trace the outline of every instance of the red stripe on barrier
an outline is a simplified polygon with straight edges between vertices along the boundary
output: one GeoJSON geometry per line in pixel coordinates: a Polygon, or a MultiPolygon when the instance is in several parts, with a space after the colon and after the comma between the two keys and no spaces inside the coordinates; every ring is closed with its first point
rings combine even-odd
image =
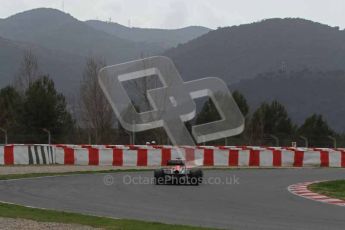
{"type": "Polygon", "coordinates": [[[148,157],[147,154],[147,149],[138,149],[137,152],[138,156],[137,154],[137,166],[147,166],[148,157]]]}
{"type": "Polygon", "coordinates": [[[320,151],[320,162],[321,162],[320,166],[323,167],[329,167],[329,152],[327,151],[320,151]]]}
{"type": "Polygon", "coordinates": [[[204,149],[204,160],[203,165],[206,166],[213,166],[214,164],[214,153],[213,149],[204,149]]]}
{"type": "Polygon", "coordinates": [[[250,152],[249,162],[249,166],[259,166],[260,164],[260,152],[259,150],[255,150],[251,149],[250,152]]]}
{"type": "Polygon", "coordinates": [[[63,147],[64,151],[64,164],[69,165],[74,165],[75,161],[74,153],[74,149],[67,147],[63,147]]]}
{"type": "Polygon", "coordinates": [[[345,169],[345,151],[342,151],[341,154],[341,167],[344,167],[345,169]]]}
{"type": "Polygon", "coordinates": [[[114,148],[113,151],[113,166],[123,166],[123,150],[121,149],[114,148]]]}
{"type": "Polygon", "coordinates": [[[282,154],[281,150],[274,150],[272,151],[273,155],[273,166],[276,167],[281,167],[282,165],[282,154]]]}
{"type": "Polygon", "coordinates": [[[161,165],[163,166],[167,166],[167,162],[171,159],[171,149],[163,148],[162,150],[161,148],[162,154],[162,160],[161,165]]]}
{"type": "Polygon", "coordinates": [[[239,162],[239,150],[229,150],[229,166],[238,166],[239,162]]]}
{"type": "Polygon", "coordinates": [[[302,167],[303,165],[304,152],[302,151],[295,151],[294,154],[295,152],[294,157],[294,162],[293,166],[296,167],[302,167]]]}
{"type": "Polygon", "coordinates": [[[186,160],[188,162],[194,162],[195,158],[195,154],[194,149],[190,148],[185,148],[185,152],[186,156],[185,154],[186,160]]]}
{"type": "Polygon", "coordinates": [[[14,147],[13,145],[9,145],[4,147],[4,164],[7,165],[13,165],[14,163],[14,147]]]}
{"type": "Polygon", "coordinates": [[[92,147],[88,148],[89,160],[89,165],[99,165],[99,149],[95,148],[90,148],[92,147]]]}

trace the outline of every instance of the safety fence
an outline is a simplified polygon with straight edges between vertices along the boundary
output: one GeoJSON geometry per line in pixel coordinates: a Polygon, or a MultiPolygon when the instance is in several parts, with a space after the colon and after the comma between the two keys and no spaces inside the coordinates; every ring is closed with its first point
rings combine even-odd
{"type": "Polygon", "coordinates": [[[336,149],[324,148],[302,148],[280,147],[231,146],[182,146],[178,147],[170,146],[136,145],[6,145],[0,147],[0,165],[39,165],[44,164],[77,165],[102,165],[125,166],[136,166],[140,167],[153,166],[162,166],[166,165],[169,159],[182,158],[191,165],[200,166],[244,167],[345,167],[345,149],[341,148],[336,149]]]}

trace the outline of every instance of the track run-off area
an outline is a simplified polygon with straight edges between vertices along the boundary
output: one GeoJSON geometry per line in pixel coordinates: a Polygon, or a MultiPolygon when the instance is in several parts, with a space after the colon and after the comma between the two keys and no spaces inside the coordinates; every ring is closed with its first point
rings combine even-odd
{"type": "Polygon", "coordinates": [[[345,229],[345,207],[312,201],[292,194],[287,189],[289,185],[307,181],[344,179],[345,170],[333,168],[300,168],[298,169],[230,169],[204,170],[205,183],[198,186],[172,185],[156,185],[152,183],[153,172],[149,171],[127,172],[120,172],[108,174],[91,174],[59,176],[0,181],[0,201],[33,207],[110,217],[154,221],[167,223],[231,229],[270,229],[274,230],[285,229],[345,229]]]}

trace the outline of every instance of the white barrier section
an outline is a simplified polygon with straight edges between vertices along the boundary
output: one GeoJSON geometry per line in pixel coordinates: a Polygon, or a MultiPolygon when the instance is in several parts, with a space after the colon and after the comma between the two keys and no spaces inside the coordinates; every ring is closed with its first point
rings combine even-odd
{"type": "Polygon", "coordinates": [[[54,148],[53,148],[55,152],[55,160],[56,164],[62,164],[62,166],[65,162],[64,157],[65,156],[64,153],[64,149],[61,147],[56,147],[54,148]]]}
{"type": "Polygon", "coordinates": [[[307,151],[305,152],[304,153],[303,166],[320,166],[321,162],[320,157],[320,151],[307,151]]]}
{"type": "Polygon", "coordinates": [[[202,166],[204,162],[204,150],[202,149],[195,149],[194,154],[194,164],[198,166],[202,166]]]}
{"type": "Polygon", "coordinates": [[[294,153],[295,155],[294,151],[288,150],[282,150],[282,166],[285,167],[292,167],[294,163],[294,153]]]}
{"type": "MultiPolygon", "coordinates": [[[[29,149],[29,146],[23,145],[18,145],[14,146],[14,164],[22,165],[26,165],[30,164],[28,149],[29,149]]],[[[31,163],[35,164],[37,162],[36,159],[36,155],[33,150],[32,153],[32,158],[33,162],[31,163]]]]}
{"type": "Polygon", "coordinates": [[[185,153],[183,149],[178,148],[174,148],[172,149],[171,150],[171,159],[175,159],[180,158],[185,159],[185,153]]]}
{"type": "Polygon", "coordinates": [[[214,165],[217,166],[228,166],[229,158],[229,150],[214,150],[214,165]]]}
{"type": "Polygon", "coordinates": [[[152,149],[148,151],[147,156],[148,157],[147,161],[147,165],[150,166],[160,166],[162,161],[162,152],[161,154],[162,150],[160,149],[152,149]]]}
{"type": "Polygon", "coordinates": [[[137,166],[137,151],[135,150],[123,150],[123,165],[126,166],[137,166]]]}
{"type": "Polygon", "coordinates": [[[341,152],[339,151],[329,151],[329,167],[341,167],[341,152]]]}
{"type": "Polygon", "coordinates": [[[4,165],[4,146],[0,146],[0,165],[4,165]]]}
{"type": "Polygon", "coordinates": [[[250,150],[239,150],[239,155],[238,166],[249,166],[250,150]]]}
{"type": "Polygon", "coordinates": [[[272,167],[273,165],[273,151],[269,150],[264,150],[260,152],[260,164],[258,165],[262,166],[267,167],[272,167]]]}
{"type": "Polygon", "coordinates": [[[75,150],[74,148],[75,165],[88,165],[89,163],[89,158],[88,149],[84,148],[76,148],[75,150]]]}
{"type": "Polygon", "coordinates": [[[112,165],[113,159],[113,150],[111,149],[99,149],[99,165],[102,165],[107,166],[112,165]]]}

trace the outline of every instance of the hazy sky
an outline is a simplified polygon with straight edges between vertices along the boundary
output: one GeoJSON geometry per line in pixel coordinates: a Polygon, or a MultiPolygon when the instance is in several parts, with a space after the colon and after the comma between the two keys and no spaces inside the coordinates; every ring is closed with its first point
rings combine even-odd
{"type": "Polygon", "coordinates": [[[16,13],[31,9],[41,7],[49,7],[62,10],[64,5],[64,11],[81,20],[95,19],[104,20],[111,20],[127,26],[163,28],[178,28],[193,25],[199,25],[214,28],[221,26],[228,26],[246,23],[274,17],[297,17],[304,18],[334,26],[345,27],[345,0],[236,0],[140,0],[51,0],[0,0],[0,18],[5,18],[16,13]]]}

